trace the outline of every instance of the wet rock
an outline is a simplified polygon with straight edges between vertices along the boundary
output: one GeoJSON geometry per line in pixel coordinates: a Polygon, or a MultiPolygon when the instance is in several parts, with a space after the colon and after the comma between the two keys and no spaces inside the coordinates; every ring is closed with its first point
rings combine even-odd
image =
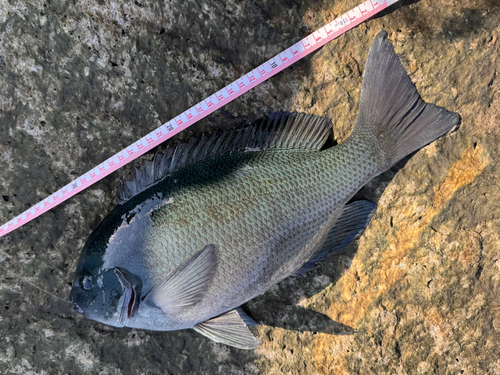
{"type": "MultiPolygon", "coordinates": [[[[357,195],[379,202],[377,211],[363,237],[340,254],[331,255],[318,268],[302,278],[289,278],[243,308],[263,325],[254,329],[263,344],[255,351],[243,351],[216,344],[192,332],[152,332],[111,328],[88,320],[72,311],[67,300],[78,255],[89,233],[113,206],[121,175],[130,174],[131,165],[0,240],[0,264],[23,278],[2,269],[0,276],[0,363],[4,373],[89,373],[116,374],[151,373],[188,374],[492,374],[500,372],[500,314],[498,309],[500,224],[499,197],[500,154],[499,5],[496,0],[413,1],[346,34],[168,142],[174,144],[196,135],[248,123],[268,111],[293,110],[329,116],[335,124],[334,137],[339,143],[348,136],[356,117],[364,65],[372,39],[384,27],[423,98],[458,112],[462,117],[462,128],[417,152],[363,188],[357,195]],[[37,289],[48,290],[60,300],[37,289]]],[[[0,222],[5,222],[150,131],[357,4],[353,1],[202,1],[110,2],[102,1],[0,1],[0,222]]]]}

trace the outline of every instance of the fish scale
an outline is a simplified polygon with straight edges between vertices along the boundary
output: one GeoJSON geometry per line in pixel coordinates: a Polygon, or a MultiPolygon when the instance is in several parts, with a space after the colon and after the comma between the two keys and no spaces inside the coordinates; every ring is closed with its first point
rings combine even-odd
{"type": "Polygon", "coordinates": [[[340,250],[361,232],[368,222],[375,205],[366,201],[347,203],[365,183],[407,155],[448,132],[459,123],[458,115],[422,101],[394,52],[385,32],[380,32],[371,47],[365,69],[358,119],[349,138],[338,146],[321,150],[332,128],[330,120],[314,115],[279,113],[247,128],[201,138],[157,156],[135,175],[135,181],[126,182],[118,205],[90,236],[81,254],[70,298],[77,309],[92,319],[111,325],[156,330],[193,329],[216,341],[241,348],[254,348],[259,344],[246,326],[251,320],[239,309],[240,305],[263,293],[284,278],[308,269],[330,252],[340,250]]]}
{"type": "MultiPolygon", "coordinates": [[[[181,249],[184,257],[189,257],[207,243],[225,243],[221,239],[226,231],[232,233],[233,246],[228,248],[220,247],[222,268],[234,268],[235,263],[240,264],[249,257],[245,255],[238,256],[252,251],[252,247],[261,247],[262,239],[269,236],[269,232],[274,232],[279,237],[279,233],[273,226],[273,222],[282,222],[284,217],[294,217],[306,207],[312,207],[305,217],[317,217],[311,220],[307,232],[317,233],[320,226],[335,212],[332,208],[341,204],[340,199],[350,196],[348,191],[354,191],[365,181],[369,180],[376,171],[367,164],[368,169],[359,175],[359,181],[350,179],[347,185],[343,186],[344,176],[350,175],[353,167],[346,162],[357,160],[364,151],[350,147],[347,153],[343,148],[318,153],[314,157],[315,161],[321,153],[323,161],[320,168],[315,169],[300,162],[301,155],[293,155],[294,163],[289,163],[286,155],[272,155],[260,169],[254,161],[254,168],[246,174],[252,173],[261,180],[273,179],[272,184],[263,184],[257,181],[252,184],[227,181],[226,187],[237,187],[240,197],[251,197],[246,202],[253,202],[263,196],[267,196],[265,207],[269,208],[263,212],[260,206],[255,210],[241,199],[226,199],[225,205],[218,197],[222,196],[227,197],[232,196],[219,186],[213,186],[204,196],[209,200],[203,205],[190,208],[188,203],[181,197],[174,196],[174,203],[178,198],[180,203],[166,206],[169,214],[162,216],[167,227],[162,230],[171,233],[169,243],[174,243],[176,248],[181,249]],[[238,210],[247,214],[224,228],[217,216],[227,217],[227,208],[231,206],[242,206],[238,210]],[[169,213],[175,218],[176,208],[184,214],[184,218],[191,224],[179,232],[171,224],[169,213]],[[194,228],[205,228],[205,236],[194,238],[186,235],[194,228]],[[282,189],[285,181],[295,183],[295,189],[285,193],[282,189]],[[240,248],[236,245],[243,240],[254,237],[250,247],[240,248]],[[218,213],[214,215],[203,215],[208,204],[218,213]],[[337,197],[325,194],[332,190],[338,191],[337,197]],[[255,228],[251,234],[246,231],[247,227],[255,228]],[[269,168],[272,173],[262,173],[269,168]],[[183,243],[181,238],[190,238],[183,243]],[[276,176],[283,176],[280,182],[276,176]],[[337,178],[341,181],[335,187],[337,178]],[[275,215],[265,215],[273,211],[275,215]],[[185,215],[186,210],[193,214],[185,215]],[[292,197],[301,197],[298,201],[292,197]],[[261,238],[254,236],[258,232],[261,238]]],[[[165,266],[158,268],[158,272],[152,274],[151,285],[159,281],[164,275],[164,270],[172,269],[179,261],[177,255],[172,261],[168,256],[171,250],[162,248],[144,252],[148,254],[154,254],[155,262],[164,262],[165,266]]],[[[304,237],[304,230],[299,234],[288,238],[280,244],[292,253],[303,247],[305,241],[298,241],[298,237],[304,237]]],[[[216,278],[214,284],[221,285],[217,279],[223,280],[225,285],[231,286],[237,281],[222,272],[216,278]]],[[[273,258],[267,262],[283,265],[283,257],[289,258],[289,253],[282,256],[276,251],[273,258]]],[[[253,179],[242,172],[233,177],[238,180],[247,181],[253,179]]],[[[200,198],[189,193],[192,202],[198,202],[200,198]]],[[[151,243],[158,243],[153,234],[151,238],[151,243]]],[[[155,225],[162,226],[158,216],[155,225]]],[[[239,267],[241,278],[244,271],[239,267]]],[[[260,157],[261,162],[266,158],[260,157]]]]}
{"type": "MultiPolygon", "coordinates": [[[[146,288],[157,282],[171,269],[185,258],[193,254],[207,243],[221,243],[220,233],[233,232],[234,243],[252,237],[251,246],[257,247],[262,239],[254,235],[258,232],[264,239],[273,228],[272,222],[281,222],[286,214],[293,217],[305,206],[321,207],[328,212],[341,203],[337,197],[325,197],[321,203],[318,197],[333,189],[342,197],[348,196],[347,190],[355,191],[362,182],[349,178],[351,167],[346,163],[350,155],[352,160],[356,160],[363,154],[362,150],[351,148],[346,153],[343,147],[329,152],[321,152],[289,155],[271,150],[269,156],[258,155],[252,163],[254,168],[234,175],[231,180],[225,182],[226,189],[221,189],[220,183],[202,192],[198,189],[184,191],[182,194],[166,194],[174,199],[174,204],[166,204],[155,213],[153,221],[156,227],[160,227],[159,234],[152,233],[149,242],[154,244],[167,243],[179,251],[153,246],[147,247],[150,251],[144,252],[153,259],[147,261],[148,266],[160,265],[156,272],[151,273],[151,281],[144,279],[146,288]],[[220,221],[216,216],[227,217],[227,208],[230,203],[235,209],[248,213],[246,217],[222,230],[220,221]],[[245,205],[242,197],[247,197],[246,203],[257,201],[263,197],[268,196],[265,206],[269,208],[262,213],[260,207],[254,215],[250,205],[245,205]],[[294,189],[289,191],[290,196],[299,197],[301,200],[280,198],[271,194],[280,195],[286,194],[283,189],[285,182],[295,185],[294,189]],[[318,161],[319,154],[323,154],[323,163],[316,169],[305,163],[310,159],[318,161]],[[186,236],[196,228],[203,228],[204,236],[186,236]],[[184,224],[191,223],[179,232],[176,220],[180,218],[184,224]],[[247,227],[247,221],[254,230],[251,236],[241,229],[247,227]],[[168,239],[161,240],[155,237],[162,234],[168,233],[168,239]],[[291,202],[287,205],[278,204],[275,208],[272,202],[291,202]],[[206,210],[209,206],[216,214],[209,215],[206,210]],[[238,191],[239,199],[234,196],[233,191],[238,191]],[[265,216],[272,211],[276,214],[265,216]],[[272,179],[271,183],[261,183],[272,179]],[[344,187],[342,182],[349,184],[344,187]],[[341,184],[334,185],[339,180],[341,184]],[[322,185],[317,184],[322,180],[322,185]]],[[[136,263],[137,259],[129,259],[123,263],[108,264],[108,266],[130,267],[129,263],[136,263]]],[[[241,262],[242,258],[234,257],[230,250],[220,249],[222,254],[229,253],[231,261],[241,262]]],[[[359,175],[361,180],[368,180],[374,172],[370,169],[359,175]]],[[[233,252],[245,254],[249,247],[233,252]]],[[[232,284],[224,274],[220,278],[232,284]]],[[[296,243],[295,237],[287,242],[296,243]]],[[[318,223],[312,231],[316,234],[318,223]]],[[[277,258],[276,263],[281,264],[282,260],[277,258]]],[[[164,185],[169,185],[169,181],[165,180],[164,185]]],[[[319,221],[325,221],[324,215],[319,221]]],[[[227,261],[223,256],[221,262],[227,261]]],[[[193,175],[199,174],[194,170],[193,175]]]]}

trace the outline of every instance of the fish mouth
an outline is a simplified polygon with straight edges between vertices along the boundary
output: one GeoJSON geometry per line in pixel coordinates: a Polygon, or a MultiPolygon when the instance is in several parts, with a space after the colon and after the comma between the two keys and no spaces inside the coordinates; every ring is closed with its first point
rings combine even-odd
{"type": "Polygon", "coordinates": [[[75,296],[72,291],[69,297],[69,299],[73,306],[73,310],[77,311],[79,313],[84,314],[84,312],[83,310],[78,304],[75,300],[76,299],[75,296]]]}
{"type": "Polygon", "coordinates": [[[117,268],[114,270],[121,284],[124,291],[122,304],[118,321],[118,327],[124,327],[127,320],[133,318],[137,312],[139,308],[140,302],[140,297],[141,285],[135,280],[133,276],[130,275],[125,271],[117,268]]]}
{"type": "Polygon", "coordinates": [[[82,307],[79,307],[77,303],[73,302],[72,301],[73,305],[73,310],[77,311],[79,313],[84,314],[84,311],[80,308],[82,307]]]}

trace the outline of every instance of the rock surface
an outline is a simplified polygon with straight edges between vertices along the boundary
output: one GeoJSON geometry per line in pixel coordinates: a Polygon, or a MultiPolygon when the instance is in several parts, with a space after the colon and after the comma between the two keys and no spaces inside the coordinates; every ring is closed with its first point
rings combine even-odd
{"type": "MultiPolygon", "coordinates": [[[[500,374],[500,251],[500,188],[497,180],[500,173],[500,36],[498,0],[417,0],[358,27],[173,139],[170,145],[202,133],[248,123],[268,111],[295,110],[327,116],[333,120],[335,141],[345,140],[356,118],[363,70],[371,40],[384,27],[423,98],[461,114],[462,128],[428,146],[368,184],[358,195],[378,202],[378,209],[363,237],[342,253],[333,255],[305,277],[287,279],[267,293],[244,306],[262,325],[253,330],[263,343],[256,351],[243,351],[216,344],[192,332],[151,332],[107,327],[76,314],[67,301],[78,256],[88,234],[115,204],[120,177],[133,169],[131,165],[0,240],[0,265],[22,277],[0,270],[0,374],[16,374],[500,374]],[[48,290],[62,301],[36,288],[48,290]]],[[[215,2],[203,0],[128,2],[121,0],[70,1],[64,0],[0,0],[0,222],[5,222],[161,124],[253,68],[337,16],[357,5],[357,1],[268,0],[215,2]]]]}

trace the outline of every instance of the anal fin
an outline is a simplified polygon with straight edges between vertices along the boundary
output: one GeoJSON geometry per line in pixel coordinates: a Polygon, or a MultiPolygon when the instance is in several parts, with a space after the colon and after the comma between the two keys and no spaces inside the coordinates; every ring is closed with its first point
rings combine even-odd
{"type": "Polygon", "coordinates": [[[299,276],[315,268],[317,263],[326,257],[330,253],[340,251],[356,238],[361,235],[364,230],[367,226],[376,208],[376,204],[367,200],[360,200],[346,205],[342,214],[335,224],[327,234],[323,243],[319,249],[313,255],[308,262],[303,265],[293,276],[299,276]]]}
{"type": "Polygon", "coordinates": [[[216,342],[242,349],[253,349],[259,346],[260,342],[250,331],[245,321],[246,318],[251,319],[239,308],[238,308],[204,322],[196,324],[192,329],[216,342]],[[244,313],[243,317],[239,314],[244,313]]]}

